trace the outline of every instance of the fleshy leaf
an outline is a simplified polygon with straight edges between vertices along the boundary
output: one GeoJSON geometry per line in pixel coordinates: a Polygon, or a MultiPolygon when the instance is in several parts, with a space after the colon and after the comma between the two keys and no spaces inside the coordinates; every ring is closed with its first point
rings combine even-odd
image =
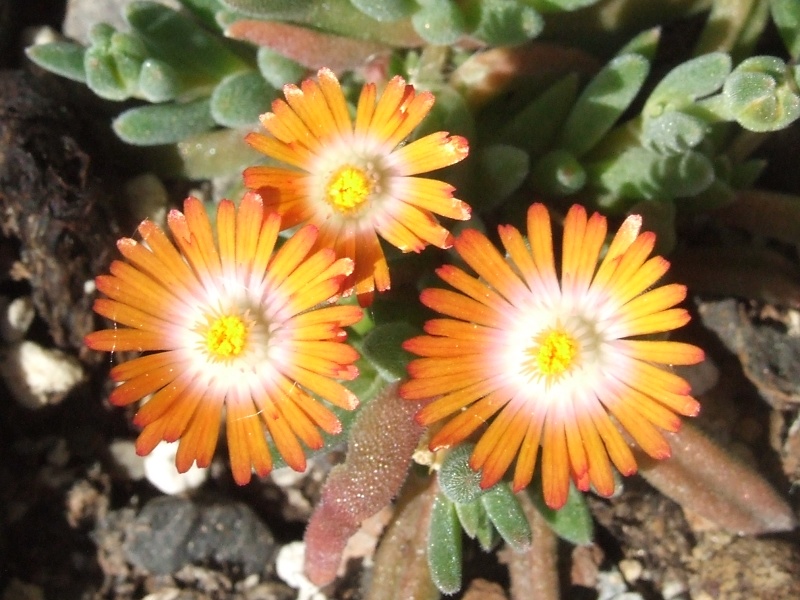
{"type": "Polygon", "coordinates": [[[69,42],[60,41],[37,45],[27,48],[25,52],[28,58],[42,68],[66,78],[83,83],[86,82],[84,63],[85,50],[82,46],[69,42]]]}
{"type": "Polygon", "coordinates": [[[161,4],[144,0],[136,0],[127,6],[126,17],[135,32],[140,35],[152,57],[160,59],[174,67],[191,86],[210,86],[227,75],[248,68],[247,63],[227,46],[225,40],[207,31],[193,20],[161,4]]]}
{"type": "Polygon", "coordinates": [[[506,482],[501,482],[482,494],[480,500],[488,515],[490,520],[501,536],[513,549],[520,551],[529,548],[531,543],[531,529],[518,500],[506,482]]]}
{"type": "Polygon", "coordinates": [[[800,55],[800,4],[795,0],[770,0],[770,8],[773,20],[789,52],[789,55],[796,61],[800,55]]]}
{"type": "Polygon", "coordinates": [[[673,154],[686,151],[697,146],[704,138],[709,128],[708,124],[701,119],[679,111],[672,110],[657,117],[644,120],[642,131],[642,141],[647,145],[660,152],[673,154]]]}
{"type": "Polygon", "coordinates": [[[545,150],[552,142],[554,137],[570,110],[576,97],[578,88],[578,76],[573,73],[561,79],[546,90],[505,123],[498,137],[504,142],[518,147],[527,151],[532,154],[537,154],[545,150]]]}
{"type": "Polygon", "coordinates": [[[407,365],[413,356],[401,347],[402,342],[414,336],[419,334],[419,330],[404,321],[381,324],[374,328],[365,336],[362,347],[363,357],[371,363],[384,379],[393,382],[407,377],[407,365]]]}
{"type": "Polygon", "coordinates": [[[583,545],[591,543],[593,539],[593,522],[584,495],[571,484],[565,505],[560,510],[553,510],[545,503],[542,490],[541,479],[537,477],[528,489],[528,495],[535,506],[550,527],[559,537],[577,545],[583,545]]]}
{"type": "Polygon", "coordinates": [[[481,199],[480,208],[484,210],[495,207],[512,194],[525,180],[528,175],[529,167],[529,160],[527,152],[513,146],[498,144],[493,144],[480,149],[476,154],[477,159],[476,196],[481,199]]]}
{"type": "Polygon", "coordinates": [[[123,79],[117,68],[115,59],[108,51],[98,47],[89,47],[84,54],[84,68],[87,86],[97,95],[107,100],[118,101],[128,99],[134,94],[136,87],[134,83],[123,79]]]}
{"type": "Polygon", "coordinates": [[[478,499],[468,503],[454,503],[459,520],[464,531],[469,537],[473,539],[477,536],[479,529],[488,527],[490,530],[492,527],[484,508],[478,499]]]}
{"type": "MultiPolygon", "coordinates": [[[[470,467],[468,463],[469,458],[474,448],[473,444],[461,444],[449,452],[440,467],[438,477],[441,490],[450,501],[458,505],[474,503],[485,492],[480,486],[481,475],[470,467]]],[[[475,537],[473,532],[470,537],[475,537]]]]}
{"type": "Polygon", "coordinates": [[[270,48],[306,68],[315,70],[324,67],[337,71],[355,68],[365,63],[369,57],[379,53],[388,51],[388,46],[374,42],[354,39],[340,35],[322,32],[309,28],[285,23],[244,19],[236,21],[226,27],[225,34],[232,38],[249,42],[256,45],[270,48]]]}
{"type": "Polygon", "coordinates": [[[400,598],[412,598],[416,600],[437,600],[441,597],[430,576],[426,549],[433,505],[438,494],[438,488],[435,477],[426,477],[424,480],[412,474],[401,492],[393,521],[388,525],[375,554],[372,575],[373,582],[364,600],[396,600],[400,598]]]}
{"type": "Polygon", "coordinates": [[[427,42],[438,45],[449,45],[455,43],[461,35],[465,33],[466,25],[463,14],[452,0],[426,0],[420,9],[412,16],[411,20],[417,33],[427,42]]]}
{"type": "Polygon", "coordinates": [[[649,62],[643,57],[636,54],[626,54],[613,59],[591,80],[577,100],[563,127],[558,145],[562,149],[568,150],[575,156],[579,158],[594,146],[609,130],[634,99],[641,87],[649,70],[649,62]]]}
{"type": "Polygon", "coordinates": [[[439,493],[433,505],[429,533],[427,550],[428,564],[433,582],[440,591],[445,594],[453,594],[461,590],[462,574],[462,542],[461,529],[454,504],[444,494],[439,493]]]}
{"type": "Polygon", "coordinates": [[[685,508],[698,514],[733,533],[741,535],[793,530],[797,523],[791,508],[758,473],[712,442],[694,426],[685,422],[677,434],[665,433],[673,450],[670,460],[656,461],[648,457],[642,451],[634,450],[641,468],[640,473],[650,484],[685,508]]]}
{"type": "Polygon", "coordinates": [[[226,78],[217,86],[212,94],[210,102],[210,108],[212,116],[217,123],[224,126],[234,128],[255,127],[258,123],[258,117],[269,110],[271,103],[278,95],[277,91],[268,84],[258,72],[249,71],[231,75],[226,78]]]}
{"type": "Polygon", "coordinates": [[[558,539],[541,514],[534,506],[527,494],[522,493],[517,495],[518,499],[532,530],[532,543],[530,548],[523,552],[512,552],[507,555],[511,592],[511,597],[515,599],[560,600],[560,588],[558,562],[558,539]]]}
{"type": "MultiPolygon", "coordinates": [[[[182,140],[177,145],[177,150],[183,162],[183,176],[191,180],[207,179],[228,175],[242,170],[246,167],[258,163],[263,157],[246,144],[241,144],[246,131],[226,128],[202,133],[182,140]]],[[[360,376],[356,381],[361,381],[364,375],[362,371],[360,376]]]]}
{"type": "Polygon", "coordinates": [[[414,31],[409,21],[379,22],[360,11],[348,0],[239,0],[222,0],[223,4],[236,12],[263,20],[288,21],[294,23],[307,25],[316,29],[356,39],[373,41],[396,47],[415,47],[422,44],[422,40],[414,31]]]}
{"type": "Polygon", "coordinates": [[[532,8],[514,0],[473,0],[462,4],[472,35],[490,45],[511,45],[520,44],[534,38],[540,34],[544,26],[544,22],[540,14],[532,8]]]}
{"type": "Polygon", "coordinates": [[[142,62],[138,80],[138,93],[143,99],[154,103],[165,102],[173,99],[181,92],[181,86],[179,76],[175,70],[168,64],[156,59],[148,58],[142,62]]]}
{"type": "Polygon", "coordinates": [[[672,69],[656,86],[648,98],[641,113],[647,117],[657,117],[670,109],[680,109],[692,104],[696,100],[710,95],[717,91],[724,83],[731,70],[731,59],[727,54],[720,52],[714,52],[690,60],[672,69]]]}
{"type": "Polygon", "coordinates": [[[144,146],[175,143],[213,128],[215,124],[211,114],[208,99],[200,99],[193,102],[146,106],[130,109],[120,114],[113,122],[113,129],[122,140],[131,144],[144,146]]]}
{"type": "Polygon", "coordinates": [[[568,12],[573,11],[590,6],[597,3],[600,0],[526,0],[538,10],[545,13],[560,11],[568,12]]]}
{"type": "Polygon", "coordinates": [[[752,233],[781,241],[787,244],[797,244],[800,239],[800,196],[777,193],[764,190],[748,189],[740,192],[737,196],[735,201],[721,209],[715,215],[715,219],[724,224],[743,229],[752,233]]]}
{"type": "Polygon", "coordinates": [[[745,129],[758,132],[774,131],[785,128],[800,116],[800,99],[793,89],[797,87],[794,81],[790,81],[791,72],[780,58],[768,56],[757,56],[744,60],[726,80],[723,89],[723,94],[729,114],[745,129]]]}
{"type": "Polygon", "coordinates": [[[416,3],[412,0],[350,0],[351,3],[359,10],[371,18],[381,22],[392,22],[410,16],[416,9],[416,3]]]}
{"type": "Polygon", "coordinates": [[[713,183],[715,176],[713,165],[709,159],[698,152],[690,151],[683,154],[663,155],[641,147],[631,147],[610,161],[586,166],[593,184],[613,197],[640,200],[674,198],[697,195],[713,183]]]}
{"type": "Polygon", "coordinates": [[[570,152],[563,150],[554,150],[541,158],[534,167],[531,177],[531,182],[535,190],[546,195],[564,196],[576,193],[584,187],[587,177],[585,170],[578,160],[570,152]]]}
{"type": "Polygon", "coordinates": [[[359,411],[348,439],[348,452],[345,462],[331,470],[323,488],[320,501],[311,517],[305,536],[306,548],[305,569],[310,580],[318,585],[324,585],[335,578],[346,543],[357,530],[364,519],[376,513],[391,501],[400,489],[406,477],[413,450],[417,447],[423,430],[413,420],[413,415],[418,409],[416,403],[404,401],[397,396],[397,386],[392,384],[359,411]]]}
{"type": "Polygon", "coordinates": [[[621,48],[617,53],[618,57],[625,54],[638,54],[645,57],[649,61],[653,61],[656,55],[661,35],[661,27],[654,27],[644,31],[637,35],[621,48]]]}
{"type": "Polygon", "coordinates": [[[306,74],[307,70],[304,66],[267,47],[261,47],[258,48],[257,61],[259,69],[263,78],[276,89],[281,89],[286,83],[296,83],[306,74]]]}

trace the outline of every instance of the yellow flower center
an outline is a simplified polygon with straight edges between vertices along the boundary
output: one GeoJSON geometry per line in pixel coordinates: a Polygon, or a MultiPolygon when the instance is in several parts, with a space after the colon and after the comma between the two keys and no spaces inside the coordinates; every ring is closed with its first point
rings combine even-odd
{"type": "Polygon", "coordinates": [[[578,353],[578,344],[575,338],[562,330],[554,329],[543,333],[537,340],[537,346],[533,348],[531,352],[534,356],[539,372],[547,377],[552,377],[560,375],[572,367],[578,353]]]}
{"type": "Polygon", "coordinates": [[[210,325],[206,334],[206,348],[215,358],[225,359],[238,356],[244,348],[247,338],[247,327],[244,321],[238,316],[223,316],[214,320],[210,325]]]}
{"type": "Polygon", "coordinates": [[[326,199],[333,208],[344,214],[349,213],[359,208],[369,197],[373,190],[374,182],[373,178],[361,168],[345,165],[332,175],[325,189],[326,199]]]}

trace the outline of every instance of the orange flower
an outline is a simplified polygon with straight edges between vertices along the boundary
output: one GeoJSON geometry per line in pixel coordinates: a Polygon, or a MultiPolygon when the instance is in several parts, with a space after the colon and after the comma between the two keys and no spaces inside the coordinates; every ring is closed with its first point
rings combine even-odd
{"type": "Polygon", "coordinates": [[[404,252],[419,252],[429,244],[442,248],[450,248],[453,236],[435,219],[434,214],[461,220],[470,218],[470,206],[452,196],[454,188],[446,183],[416,175],[448,166],[463,160],[468,154],[468,140],[442,132],[434,133],[405,145],[401,145],[428,113],[435,101],[430,92],[417,92],[400,77],[393,78],[377,102],[375,84],[368,84],[362,89],[353,124],[338,80],[329,69],[321,69],[318,74],[318,82],[308,79],[300,86],[288,85],[283,89],[287,101],[275,100],[272,111],[261,116],[261,122],[270,135],[252,133],[245,137],[250,146],[287,166],[253,166],[244,171],[245,186],[262,193],[266,206],[282,215],[284,229],[303,223],[314,223],[321,231],[316,247],[334,247],[338,255],[354,260],[354,272],[344,285],[349,290],[354,288],[362,305],[369,305],[374,288],[383,291],[390,287],[389,269],[377,235],[404,252]]]}
{"type": "Polygon", "coordinates": [[[342,429],[337,417],[311,394],[316,394],[338,407],[354,409],[358,399],[335,379],[353,380],[357,375],[357,353],[343,342],[346,334],[341,328],[359,321],[362,310],[355,306],[319,305],[334,297],[353,268],[350,259],[336,259],[333,249],[312,250],[319,234],[314,226],[304,226],[275,251],[281,225],[279,215],[265,212],[260,196],[248,193],[237,211],[232,202],[223,200],[218,207],[215,235],[201,201],[191,197],[185,201],[184,213],[172,209],[167,221],[175,246],[158,226],[146,219],[138,228],[144,243],[123,237],[117,244],[127,261],[113,261],[110,274],[97,277],[97,288],[108,297],[95,301],[94,310],[120,325],[87,335],[86,346],[101,351],[136,351],[149,353],[112,368],[111,377],[121,383],[111,394],[110,402],[122,407],[153,393],[153,397],[138,410],[134,422],[143,428],[136,445],[138,454],[146,455],[162,440],[180,442],[176,460],[177,469],[183,473],[194,463],[207,468],[215,450],[224,406],[226,413],[228,447],[234,480],[243,485],[251,479],[251,467],[262,477],[273,468],[264,430],[265,426],[286,463],[296,470],[305,470],[305,453],[300,442],[315,450],[324,444],[318,429],[334,434],[342,429]]]}
{"type": "Polygon", "coordinates": [[[501,225],[499,232],[506,258],[479,232],[467,229],[455,240],[455,249],[480,278],[473,277],[455,266],[441,266],[437,274],[457,291],[427,288],[420,297],[425,305],[451,318],[428,320],[424,330],[430,335],[409,339],[403,347],[422,357],[409,364],[410,380],[401,387],[401,395],[408,400],[434,399],[415,415],[422,426],[453,416],[433,437],[430,446],[433,451],[460,443],[497,414],[481,436],[470,460],[471,468],[482,471],[482,486],[488,488],[499,481],[516,457],[513,486],[516,491],[530,484],[540,444],[544,495],[548,506],[559,509],[566,500],[571,476],[578,488],[586,492],[591,484],[602,496],[614,493],[611,463],[625,476],[636,472],[636,462],[618,426],[622,427],[649,455],[661,459],[670,456],[670,448],[658,428],[674,432],[680,427],[679,415],[694,416],[700,411],[687,383],[663,365],[697,363],[705,357],[701,349],[685,343],[635,338],[673,330],[689,322],[688,312],[675,306],[685,298],[686,288],[676,283],[650,289],[666,272],[670,264],[661,257],[648,258],[656,242],[653,232],[640,233],[641,217],[628,216],[600,261],[607,232],[607,220],[597,212],[587,219],[586,209],[575,204],[567,214],[564,229],[560,281],[555,264],[552,231],[547,208],[535,203],[528,212],[528,244],[515,227],[501,225]]]}

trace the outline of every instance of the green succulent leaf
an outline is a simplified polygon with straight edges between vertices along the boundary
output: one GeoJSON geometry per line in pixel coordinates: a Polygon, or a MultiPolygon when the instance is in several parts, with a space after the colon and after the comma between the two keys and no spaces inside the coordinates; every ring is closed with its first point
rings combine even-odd
{"type": "Polygon", "coordinates": [[[620,116],[628,107],[639,91],[649,71],[649,63],[645,58],[637,54],[626,54],[612,59],[589,83],[574,105],[562,130],[558,146],[579,158],[596,145],[611,128],[620,116]]]}
{"type": "Polygon", "coordinates": [[[277,91],[269,85],[259,73],[254,71],[248,71],[231,75],[224,79],[214,90],[211,97],[210,106],[211,114],[217,124],[228,127],[241,128],[257,125],[259,116],[269,110],[271,103],[278,95],[277,91]]]}
{"type": "Polygon", "coordinates": [[[679,111],[671,111],[651,119],[645,119],[642,128],[642,140],[648,146],[662,153],[676,153],[685,151],[695,147],[703,140],[709,128],[708,124],[701,119],[679,111]]]}
{"type": "Polygon", "coordinates": [[[474,502],[485,492],[480,486],[481,475],[470,467],[468,463],[471,454],[474,448],[474,444],[461,444],[449,452],[445,458],[439,470],[438,478],[441,489],[448,499],[456,504],[469,504],[474,502]]]}
{"type": "Polygon", "coordinates": [[[126,18],[135,32],[140,36],[148,51],[149,55],[171,65],[193,87],[213,86],[218,81],[228,75],[248,68],[247,63],[237,54],[230,49],[227,42],[222,38],[208,31],[195,21],[161,4],[145,0],[136,0],[127,7],[126,18]]]}
{"type": "Polygon", "coordinates": [[[412,15],[411,20],[415,30],[423,39],[432,44],[439,45],[449,45],[455,43],[466,30],[466,25],[464,16],[457,5],[451,0],[425,0],[420,9],[412,15]]]}
{"type": "Polygon", "coordinates": [[[730,115],[743,127],[751,131],[761,132],[774,131],[785,128],[800,116],[800,99],[793,89],[795,82],[791,80],[792,74],[783,61],[778,58],[769,56],[757,56],[744,60],[726,80],[722,91],[730,115]]]}
{"type": "Polygon", "coordinates": [[[142,62],[138,80],[138,90],[141,97],[149,102],[156,103],[164,102],[175,99],[181,91],[181,82],[178,73],[169,65],[156,59],[149,58],[142,62]]]}
{"type": "Polygon", "coordinates": [[[263,78],[276,89],[281,89],[285,84],[298,82],[306,73],[307,69],[298,63],[267,47],[259,47],[257,54],[257,64],[263,78]]]}
{"type": "Polygon", "coordinates": [[[507,122],[500,132],[499,139],[506,143],[516,146],[527,151],[531,154],[539,154],[552,144],[554,138],[570,111],[577,95],[578,87],[578,76],[571,73],[551,86],[507,122]]]}
{"type": "Polygon", "coordinates": [[[587,166],[591,181],[601,190],[618,199],[648,200],[659,199],[663,200],[696,195],[706,189],[715,180],[715,172],[713,164],[706,156],[694,151],[673,155],[663,155],[655,151],[639,147],[633,147],[626,150],[612,160],[587,166]]]}
{"type": "Polygon", "coordinates": [[[480,498],[480,500],[492,523],[502,537],[514,550],[522,551],[530,547],[532,534],[528,521],[520,504],[507,483],[501,482],[485,492],[480,498]]]}
{"type": "Polygon", "coordinates": [[[529,170],[529,158],[527,152],[513,146],[498,144],[493,144],[480,149],[476,154],[477,159],[477,174],[475,181],[477,188],[475,195],[481,199],[481,208],[485,210],[495,207],[517,190],[527,177],[529,170]]]}
{"type": "Polygon", "coordinates": [[[88,41],[90,45],[106,51],[110,50],[109,49],[112,37],[116,31],[113,26],[107,23],[97,23],[91,27],[88,33],[88,41]]]}
{"type": "Polygon", "coordinates": [[[84,68],[87,86],[97,95],[105,99],[115,101],[121,101],[129,98],[135,93],[138,82],[134,83],[123,78],[117,67],[117,63],[112,55],[102,48],[93,46],[87,49],[84,55],[84,68]]]}
{"type": "Polygon", "coordinates": [[[414,357],[400,346],[404,341],[419,334],[419,330],[408,323],[404,321],[381,324],[372,329],[364,338],[362,348],[363,355],[387,381],[392,382],[407,377],[407,364],[414,357]]]}
{"type": "Polygon", "coordinates": [[[770,0],[770,7],[772,18],[785,44],[792,59],[796,61],[800,55],[800,3],[795,0],[770,0]]]}
{"type": "Polygon", "coordinates": [[[477,499],[468,503],[454,503],[459,520],[464,531],[471,539],[479,538],[482,548],[488,551],[494,543],[493,538],[496,535],[486,512],[480,500],[477,499]]]}
{"type": "Polygon", "coordinates": [[[146,146],[175,143],[213,128],[215,124],[210,111],[210,103],[208,99],[202,99],[190,102],[145,106],[126,110],[113,121],[113,129],[122,140],[130,144],[146,146]]]}
{"type": "Polygon", "coordinates": [[[645,104],[642,113],[645,117],[656,117],[671,109],[681,109],[691,104],[696,100],[712,94],[722,87],[731,70],[731,60],[728,54],[720,52],[714,52],[690,60],[676,67],[665,76],[654,89],[645,104]]]}
{"type": "Polygon", "coordinates": [[[526,0],[524,1],[543,13],[560,12],[570,12],[596,4],[600,0],[526,0]]]}
{"type": "Polygon", "coordinates": [[[432,508],[427,550],[428,564],[433,582],[440,591],[445,594],[454,594],[460,590],[462,581],[462,542],[461,529],[455,507],[443,494],[438,494],[432,508]]]}
{"type": "Polygon", "coordinates": [[[541,483],[541,478],[537,478],[527,490],[533,503],[556,534],[563,539],[575,545],[585,545],[591,543],[593,539],[593,522],[584,495],[571,484],[566,503],[560,510],[554,510],[547,506],[543,497],[541,483]]]}
{"type": "MultiPolygon", "coordinates": [[[[245,167],[258,164],[264,157],[242,141],[247,132],[242,130],[224,128],[205,132],[181,140],[177,145],[177,152],[183,163],[182,175],[188,179],[195,180],[226,176],[242,171],[245,167]]],[[[359,379],[363,378],[363,373],[359,379]]]]}
{"type": "Polygon", "coordinates": [[[563,150],[554,150],[542,157],[534,166],[531,176],[532,184],[537,191],[547,195],[562,196],[573,194],[581,190],[585,185],[587,178],[586,172],[580,162],[570,152],[563,150]]]}
{"type": "Polygon", "coordinates": [[[412,0],[350,0],[351,3],[359,10],[371,18],[381,22],[389,22],[396,21],[409,16],[416,10],[416,3],[412,0]]]}
{"type": "Polygon", "coordinates": [[[523,43],[538,36],[544,28],[544,22],[541,16],[537,11],[514,0],[471,0],[460,5],[467,19],[467,26],[471,31],[472,35],[485,42],[492,45],[514,45],[523,43]]]}
{"type": "Polygon", "coordinates": [[[223,9],[222,3],[218,0],[179,0],[180,3],[195,15],[206,28],[212,31],[222,31],[216,19],[216,14],[223,9]]]}
{"type": "Polygon", "coordinates": [[[84,64],[85,49],[80,45],[69,42],[53,42],[29,47],[25,51],[28,58],[37,65],[51,72],[74,81],[85,83],[86,79],[84,64]]]}
{"type": "Polygon", "coordinates": [[[617,53],[618,57],[625,54],[638,54],[645,57],[649,61],[654,61],[661,35],[661,31],[660,27],[653,27],[642,32],[636,36],[621,48],[617,53]]]}

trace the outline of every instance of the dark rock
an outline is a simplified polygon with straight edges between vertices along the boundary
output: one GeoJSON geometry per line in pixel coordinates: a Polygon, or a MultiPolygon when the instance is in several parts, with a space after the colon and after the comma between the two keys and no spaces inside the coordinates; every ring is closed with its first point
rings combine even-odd
{"type": "Polygon", "coordinates": [[[147,503],[126,533],[125,551],[129,561],[138,567],[152,574],[171,574],[188,564],[201,564],[224,565],[245,576],[261,573],[272,557],[275,545],[272,534],[249,507],[241,503],[199,504],[187,499],[172,497],[161,497],[147,503]]]}

